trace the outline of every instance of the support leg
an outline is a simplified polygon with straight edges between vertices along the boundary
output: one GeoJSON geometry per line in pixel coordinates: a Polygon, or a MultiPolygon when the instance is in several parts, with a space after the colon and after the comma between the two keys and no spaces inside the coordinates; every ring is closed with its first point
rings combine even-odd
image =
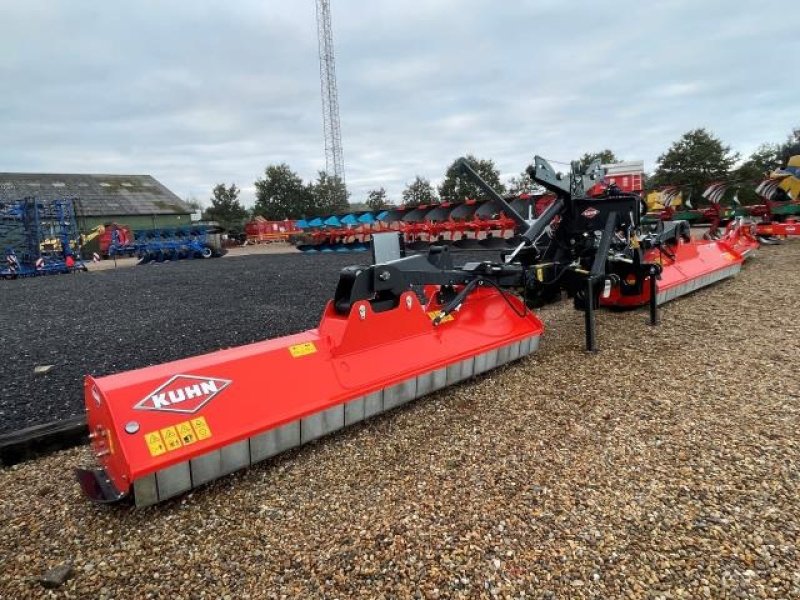
{"type": "Polygon", "coordinates": [[[650,325],[654,326],[658,324],[658,315],[657,292],[657,276],[655,272],[655,269],[651,268],[649,278],[650,297],[649,300],[650,325]]]}
{"type": "Polygon", "coordinates": [[[593,279],[589,277],[586,284],[586,293],[584,313],[585,319],[586,352],[597,352],[596,342],[595,325],[593,283],[593,279]]]}

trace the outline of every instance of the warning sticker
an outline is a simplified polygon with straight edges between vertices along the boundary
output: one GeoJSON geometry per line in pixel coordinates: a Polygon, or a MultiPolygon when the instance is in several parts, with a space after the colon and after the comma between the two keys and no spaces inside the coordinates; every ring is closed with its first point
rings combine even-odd
{"type": "Polygon", "coordinates": [[[188,422],[183,422],[176,425],[176,428],[180,437],[180,439],[183,445],[188,445],[194,443],[197,439],[191,424],[187,421],[188,422]]]}
{"type": "Polygon", "coordinates": [[[297,358],[318,352],[315,345],[312,341],[299,344],[293,345],[289,347],[289,351],[292,357],[297,358]]]}
{"type": "Polygon", "coordinates": [[[150,453],[154,458],[167,452],[177,450],[183,447],[212,437],[211,432],[205,417],[198,417],[160,430],[144,434],[144,439],[150,453]]]}
{"type": "Polygon", "coordinates": [[[191,424],[194,429],[198,440],[204,440],[211,437],[211,432],[209,427],[204,417],[198,417],[191,420],[191,424]]]}
{"type": "Polygon", "coordinates": [[[170,451],[175,450],[181,447],[182,445],[180,437],[175,427],[168,427],[161,429],[160,433],[163,437],[166,448],[170,451]]]}
{"type": "Polygon", "coordinates": [[[154,457],[163,454],[167,451],[159,432],[155,431],[144,435],[145,441],[152,457],[154,457]]]}
{"type": "Polygon", "coordinates": [[[726,252],[722,254],[724,258],[731,262],[737,260],[737,257],[733,254],[729,252],[726,252]]]}

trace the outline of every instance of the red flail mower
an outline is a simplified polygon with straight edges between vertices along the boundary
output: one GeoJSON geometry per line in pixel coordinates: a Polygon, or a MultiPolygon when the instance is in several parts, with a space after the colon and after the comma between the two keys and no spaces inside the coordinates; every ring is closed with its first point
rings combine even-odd
{"type": "Polygon", "coordinates": [[[721,240],[693,240],[683,222],[660,223],[651,231],[641,228],[642,199],[609,186],[598,198],[587,194],[603,177],[598,163],[582,173],[557,174],[545,160],[537,156],[528,173],[556,197],[534,220],[521,216],[462,160],[463,176],[471,178],[513,224],[519,245],[505,252],[499,261],[470,262],[456,267],[448,247],[433,245],[427,254],[405,256],[396,231],[373,236],[373,264],[346,268],[316,330],[105,377],[85,379],[85,395],[91,443],[100,467],[75,471],[86,495],[102,503],[132,498],[137,506],[151,505],[375,415],[531,354],[538,348],[544,327],[532,309],[567,295],[584,314],[587,351],[596,350],[595,311],[599,306],[624,307],[649,306],[651,324],[657,323],[657,305],[739,273],[746,253],[759,246],[748,227],[734,223],[721,240]],[[291,394],[268,387],[275,373],[294,382],[291,394]]]}

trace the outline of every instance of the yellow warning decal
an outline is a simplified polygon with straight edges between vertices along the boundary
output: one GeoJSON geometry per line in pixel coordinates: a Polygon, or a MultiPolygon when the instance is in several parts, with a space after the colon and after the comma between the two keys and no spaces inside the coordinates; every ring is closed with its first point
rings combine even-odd
{"type": "Polygon", "coordinates": [[[299,344],[293,345],[289,347],[289,351],[292,357],[296,358],[312,354],[317,352],[317,348],[313,342],[307,342],[299,344]]]}
{"type": "MultiPolygon", "coordinates": [[[[452,321],[456,320],[455,319],[452,312],[441,319],[440,324],[452,321]]],[[[440,315],[441,311],[430,311],[427,313],[431,321],[435,319],[440,315]]]]}
{"type": "Polygon", "coordinates": [[[144,439],[152,456],[156,457],[167,452],[179,449],[184,446],[213,437],[205,417],[198,417],[181,423],[145,434],[144,439]]]}
{"type": "Polygon", "coordinates": [[[211,432],[209,427],[204,417],[200,416],[191,420],[191,424],[196,434],[198,440],[204,440],[211,437],[211,432]]]}
{"type": "Polygon", "coordinates": [[[155,431],[144,435],[145,440],[150,452],[151,456],[155,457],[165,453],[167,451],[159,432],[155,431]]]}
{"type": "Polygon", "coordinates": [[[166,446],[169,451],[175,450],[181,447],[182,445],[180,437],[175,427],[167,427],[160,430],[160,432],[164,440],[166,446]]]}
{"type": "Polygon", "coordinates": [[[724,258],[730,261],[734,261],[738,258],[735,255],[729,252],[724,252],[723,255],[724,258]]]}
{"type": "Polygon", "coordinates": [[[194,443],[197,439],[194,431],[189,421],[176,424],[176,428],[180,437],[180,439],[183,445],[188,445],[194,443]]]}

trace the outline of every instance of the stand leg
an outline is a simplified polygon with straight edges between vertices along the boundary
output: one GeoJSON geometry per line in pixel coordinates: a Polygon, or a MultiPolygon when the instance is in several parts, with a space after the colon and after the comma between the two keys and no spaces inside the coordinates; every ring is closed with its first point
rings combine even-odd
{"type": "Polygon", "coordinates": [[[658,324],[657,286],[657,278],[652,268],[649,278],[650,296],[649,303],[650,325],[654,326],[658,324]]]}
{"type": "Polygon", "coordinates": [[[591,277],[587,278],[585,305],[584,313],[585,319],[586,352],[597,352],[595,328],[594,303],[593,281],[591,277]]]}

